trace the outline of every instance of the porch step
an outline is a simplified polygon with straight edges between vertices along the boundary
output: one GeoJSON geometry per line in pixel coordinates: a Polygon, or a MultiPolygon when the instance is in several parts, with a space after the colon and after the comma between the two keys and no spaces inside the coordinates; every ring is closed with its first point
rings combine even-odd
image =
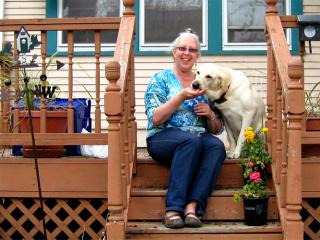
{"type": "MultiPolygon", "coordinates": [[[[236,160],[226,159],[223,165],[217,184],[216,189],[209,198],[206,213],[203,217],[204,225],[200,228],[186,228],[174,230],[165,228],[162,223],[162,219],[164,214],[166,189],[168,184],[169,168],[158,163],[152,159],[144,149],[139,149],[136,169],[136,173],[133,177],[133,187],[131,190],[128,216],[127,239],[142,240],[151,240],[181,239],[185,240],[198,239],[207,240],[211,239],[234,240],[257,240],[261,239],[279,240],[283,238],[280,224],[278,221],[278,214],[276,198],[271,186],[268,191],[269,197],[268,208],[268,223],[263,226],[248,226],[244,224],[244,214],[243,203],[233,201],[232,197],[234,193],[240,190],[243,184],[243,173],[236,160]]],[[[268,185],[272,186],[271,177],[268,180],[268,185]]]]}
{"type": "MultiPolygon", "coordinates": [[[[147,153],[146,148],[139,148],[137,154],[137,158],[136,173],[133,177],[133,181],[132,186],[134,188],[161,188],[159,189],[167,188],[168,184],[169,171],[169,167],[160,164],[151,158],[149,154],[147,153]]],[[[243,175],[242,170],[238,164],[238,161],[233,159],[226,159],[223,165],[216,185],[216,189],[234,188],[238,188],[242,187],[243,183],[243,175]]],[[[272,186],[271,177],[267,181],[267,186],[272,186]]]]}
{"type": "Polygon", "coordinates": [[[161,222],[130,222],[128,223],[127,234],[127,239],[136,240],[164,240],[168,239],[183,240],[200,240],[198,239],[207,240],[211,239],[228,240],[278,240],[283,239],[280,223],[276,222],[270,222],[263,226],[248,226],[241,222],[205,222],[201,228],[194,228],[170,229],[164,227],[161,222]]]}
{"type": "MultiPolygon", "coordinates": [[[[131,192],[128,219],[131,220],[145,220],[149,221],[154,220],[161,221],[164,214],[166,189],[147,188],[141,189],[134,188],[131,192]]],[[[208,206],[205,214],[203,218],[205,220],[239,221],[244,219],[243,202],[235,202],[232,198],[233,194],[240,189],[222,189],[222,190],[214,190],[208,200],[208,206]]],[[[276,198],[273,191],[269,189],[268,193],[270,197],[268,205],[268,220],[278,220],[278,213],[276,201],[276,198]]]]}

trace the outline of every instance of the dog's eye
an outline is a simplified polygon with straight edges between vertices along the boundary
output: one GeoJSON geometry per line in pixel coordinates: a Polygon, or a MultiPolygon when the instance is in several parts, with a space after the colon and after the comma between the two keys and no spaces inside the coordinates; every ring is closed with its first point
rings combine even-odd
{"type": "Polygon", "coordinates": [[[210,75],[206,75],[205,78],[210,79],[212,79],[212,76],[210,75]]]}
{"type": "Polygon", "coordinates": [[[200,71],[195,72],[199,75],[200,75],[200,71]]]}

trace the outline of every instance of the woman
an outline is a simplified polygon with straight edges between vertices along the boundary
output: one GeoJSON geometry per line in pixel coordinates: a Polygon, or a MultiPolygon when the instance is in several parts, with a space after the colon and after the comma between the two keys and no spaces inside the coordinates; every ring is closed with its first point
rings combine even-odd
{"type": "Polygon", "coordinates": [[[201,227],[200,217],[204,214],[209,196],[214,187],[226,154],[223,142],[213,135],[222,132],[222,122],[217,111],[210,108],[208,98],[204,95],[206,90],[194,89],[190,87],[195,75],[192,70],[199,56],[200,45],[198,36],[190,30],[179,34],[173,44],[172,50],[174,61],[172,68],[163,70],[155,74],[151,79],[145,94],[145,104],[148,121],[147,134],[147,149],[151,157],[157,161],[171,166],[166,201],[166,208],[164,218],[164,225],[169,228],[180,228],[184,226],[193,227],[201,227]]]}

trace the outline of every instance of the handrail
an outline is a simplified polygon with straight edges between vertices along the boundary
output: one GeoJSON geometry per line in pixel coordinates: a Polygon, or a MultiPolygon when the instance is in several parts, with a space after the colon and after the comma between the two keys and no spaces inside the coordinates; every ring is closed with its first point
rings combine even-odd
{"type": "Polygon", "coordinates": [[[134,115],[135,108],[134,81],[134,49],[135,16],[132,8],[135,1],[124,1],[126,8],[124,15],[121,20],[113,61],[106,64],[106,76],[109,82],[105,95],[105,110],[109,124],[108,133],[108,138],[109,148],[113,149],[109,151],[108,174],[108,204],[109,216],[107,226],[107,233],[108,239],[114,240],[118,239],[120,240],[125,239],[129,201],[130,196],[132,176],[136,154],[136,132],[137,128],[134,115]]]}
{"type": "Polygon", "coordinates": [[[5,32],[19,31],[22,25],[29,31],[40,31],[45,29],[47,31],[54,30],[52,31],[63,30],[69,30],[74,29],[74,25],[77,24],[77,30],[98,30],[115,29],[115,30],[119,29],[120,19],[119,17],[92,17],[88,18],[61,18],[29,19],[4,19],[0,20],[0,31],[5,32]]]}
{"type": "Polygon", "coordinates": [[[273,160],[272,169],[276,192],[278,201],[280,217],[284,233],[284,239],[303,239],[303,234],[304,228],[300,213],[302,206],[302,183],[301,170],[302,166],[301,157],[301,140],[305,107],[304,102],[303,69],[303,62],[300,56],[291,56],[287,42],[284,28],[297,27],[296,18],[290,16],[282,17],[278,17],[275,5],[278,0],[266,0],[267,8],[265,18],[265,30],[267,38],[268,54],[267,76],[268,80],[267,91],[267,108],[268,114],[267,125],[271,131],[269,135],[269,150],[273,160]]]}

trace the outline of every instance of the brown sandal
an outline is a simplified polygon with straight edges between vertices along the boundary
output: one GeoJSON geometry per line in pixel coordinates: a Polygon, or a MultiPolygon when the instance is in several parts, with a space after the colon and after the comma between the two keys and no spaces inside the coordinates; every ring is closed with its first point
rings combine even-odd
{"type": "Polygon", "coordinates": [[[185,214],[185,220],[184,222],[186,227],[201,227],[202,223],[199,217],[197,217],[195,213],[191,212],[185,214]]]}
{"type": "Polygon", "coordinates": [[[165,227],[174,229],[179,228],[180,228],[184,227],[184,223],[180,215],[178,214],[180,213],[177,213],[170,216],[165,215],[167,214],[164,215],[163,223],[165,227]]]}

